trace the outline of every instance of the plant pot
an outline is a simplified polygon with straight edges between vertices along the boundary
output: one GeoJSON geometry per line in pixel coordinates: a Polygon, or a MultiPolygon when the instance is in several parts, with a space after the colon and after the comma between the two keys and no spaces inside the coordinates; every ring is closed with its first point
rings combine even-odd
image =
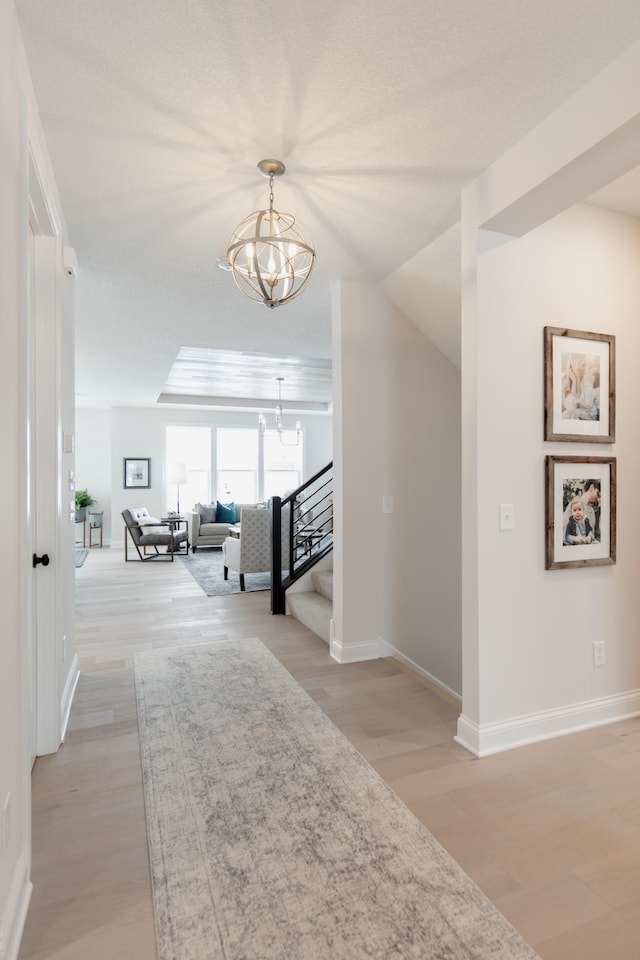
{"type": "Polygon", "coordinates": [[[86,519],[87,507],[80,507],[75,509],[75,519],[76,523],[82,522],[86,519]]]}

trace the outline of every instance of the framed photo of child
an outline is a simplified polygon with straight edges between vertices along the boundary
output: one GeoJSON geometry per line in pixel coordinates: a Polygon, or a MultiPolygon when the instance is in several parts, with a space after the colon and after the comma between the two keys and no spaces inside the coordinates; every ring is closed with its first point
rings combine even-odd
{"type": "Polygon", "coordinates": [[[544,439],[548,441],[573,441],[603,443],[612,443],[615,439],[615,337],[611,335],[592,333],[554,327],[544,327],[544,439]]]}
{"type": "Polygon", "coordinates": [[[616,461],[614,457],[546,456],[546,569],[611,564],[616,562],[616,461]]]}

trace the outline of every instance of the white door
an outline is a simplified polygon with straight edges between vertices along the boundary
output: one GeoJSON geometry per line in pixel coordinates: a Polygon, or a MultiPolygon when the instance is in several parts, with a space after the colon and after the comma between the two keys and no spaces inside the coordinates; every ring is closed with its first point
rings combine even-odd
{"type": "MultiPolygon", "coordinates": [[[[28,226],[28,310],[26,339],[26,368],[27,380],[25,392],[26,396],[26,478],[27,550],[23,561],[27,566],[36,550],[36,501],[35,398],[35,229],[31,217],[28,226]]],[[[29,738],[31,765],[35,762],[37,750],[37,572],[32,566],[25,577],[26,643],[28,656],[29,684],[29,738]]]]}
{"type": "Polygon", "coordinates": [[[26,593],[26,643],[30,660],[29,688],[34,700],[30,715],[34,730],[30,740],[30,751],[38,756],[56,751],[60,743],[60,657],[56,647],[57,610],[56,595],[57,468],[56,335],[56,284],[58,256],[56,230],[32,156],[30,156],[29,170],[28,261],[28,317],[25,350],[26,383],[24,393],[26,429],[25,444],[26,480],[26,539],[29,552],[24,556],[26,593]],[[35,556],[51,560],[47,566],[33,563],[35,556]]]}

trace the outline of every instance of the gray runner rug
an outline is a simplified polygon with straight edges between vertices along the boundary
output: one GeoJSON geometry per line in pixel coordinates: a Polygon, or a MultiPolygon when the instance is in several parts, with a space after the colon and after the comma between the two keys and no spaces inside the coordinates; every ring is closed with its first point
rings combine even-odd
{"type": "Polygon", "coordinates": [[[136,654],[135,667],[141,747],[159,959],[166,960],[386,960],[394,957],[424,960],[535,960],[535,953],[258,639],[136,654]]]}

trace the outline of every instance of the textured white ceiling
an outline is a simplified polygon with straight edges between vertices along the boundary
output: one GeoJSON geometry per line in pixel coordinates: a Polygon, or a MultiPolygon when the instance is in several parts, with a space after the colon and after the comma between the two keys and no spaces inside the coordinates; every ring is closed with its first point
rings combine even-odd
{"type": "MultiPolygon", "coordinates": [[[[76,288],[78,404],[88,406],[156,403],[181,346],[330,358],[330,286],[340,277],[378,282],[389,276],[388,291],[445,352],[455,351],[455,336],[437,328],[453,302],[443,280],[440,317],[420,317],[421,289],[436,282],[459,214],[460,188],[640,36],[640,4],[635,0],[370,0],[298,0],[294,3],[151,0],[17,0],[17,7],[70,236],[80,262],[76,288]],[[266,156],[284,160],[288,174],[275,184],[275,207],[295,214],[306,228],[317,249],[317,266],[308,290],[292,304],[272,311],[245,298],[216,264],[237,221],[267,203],[268,183],[256,174],[256,162],[266,156]],[[431,276],[419,270],[421,251],[441,235],[431,276]],[[418,283],[411,297],[399,279],[405,270],[418,283]]],[[[456,263],[441,272],[456,278],[456,263]]]]}

